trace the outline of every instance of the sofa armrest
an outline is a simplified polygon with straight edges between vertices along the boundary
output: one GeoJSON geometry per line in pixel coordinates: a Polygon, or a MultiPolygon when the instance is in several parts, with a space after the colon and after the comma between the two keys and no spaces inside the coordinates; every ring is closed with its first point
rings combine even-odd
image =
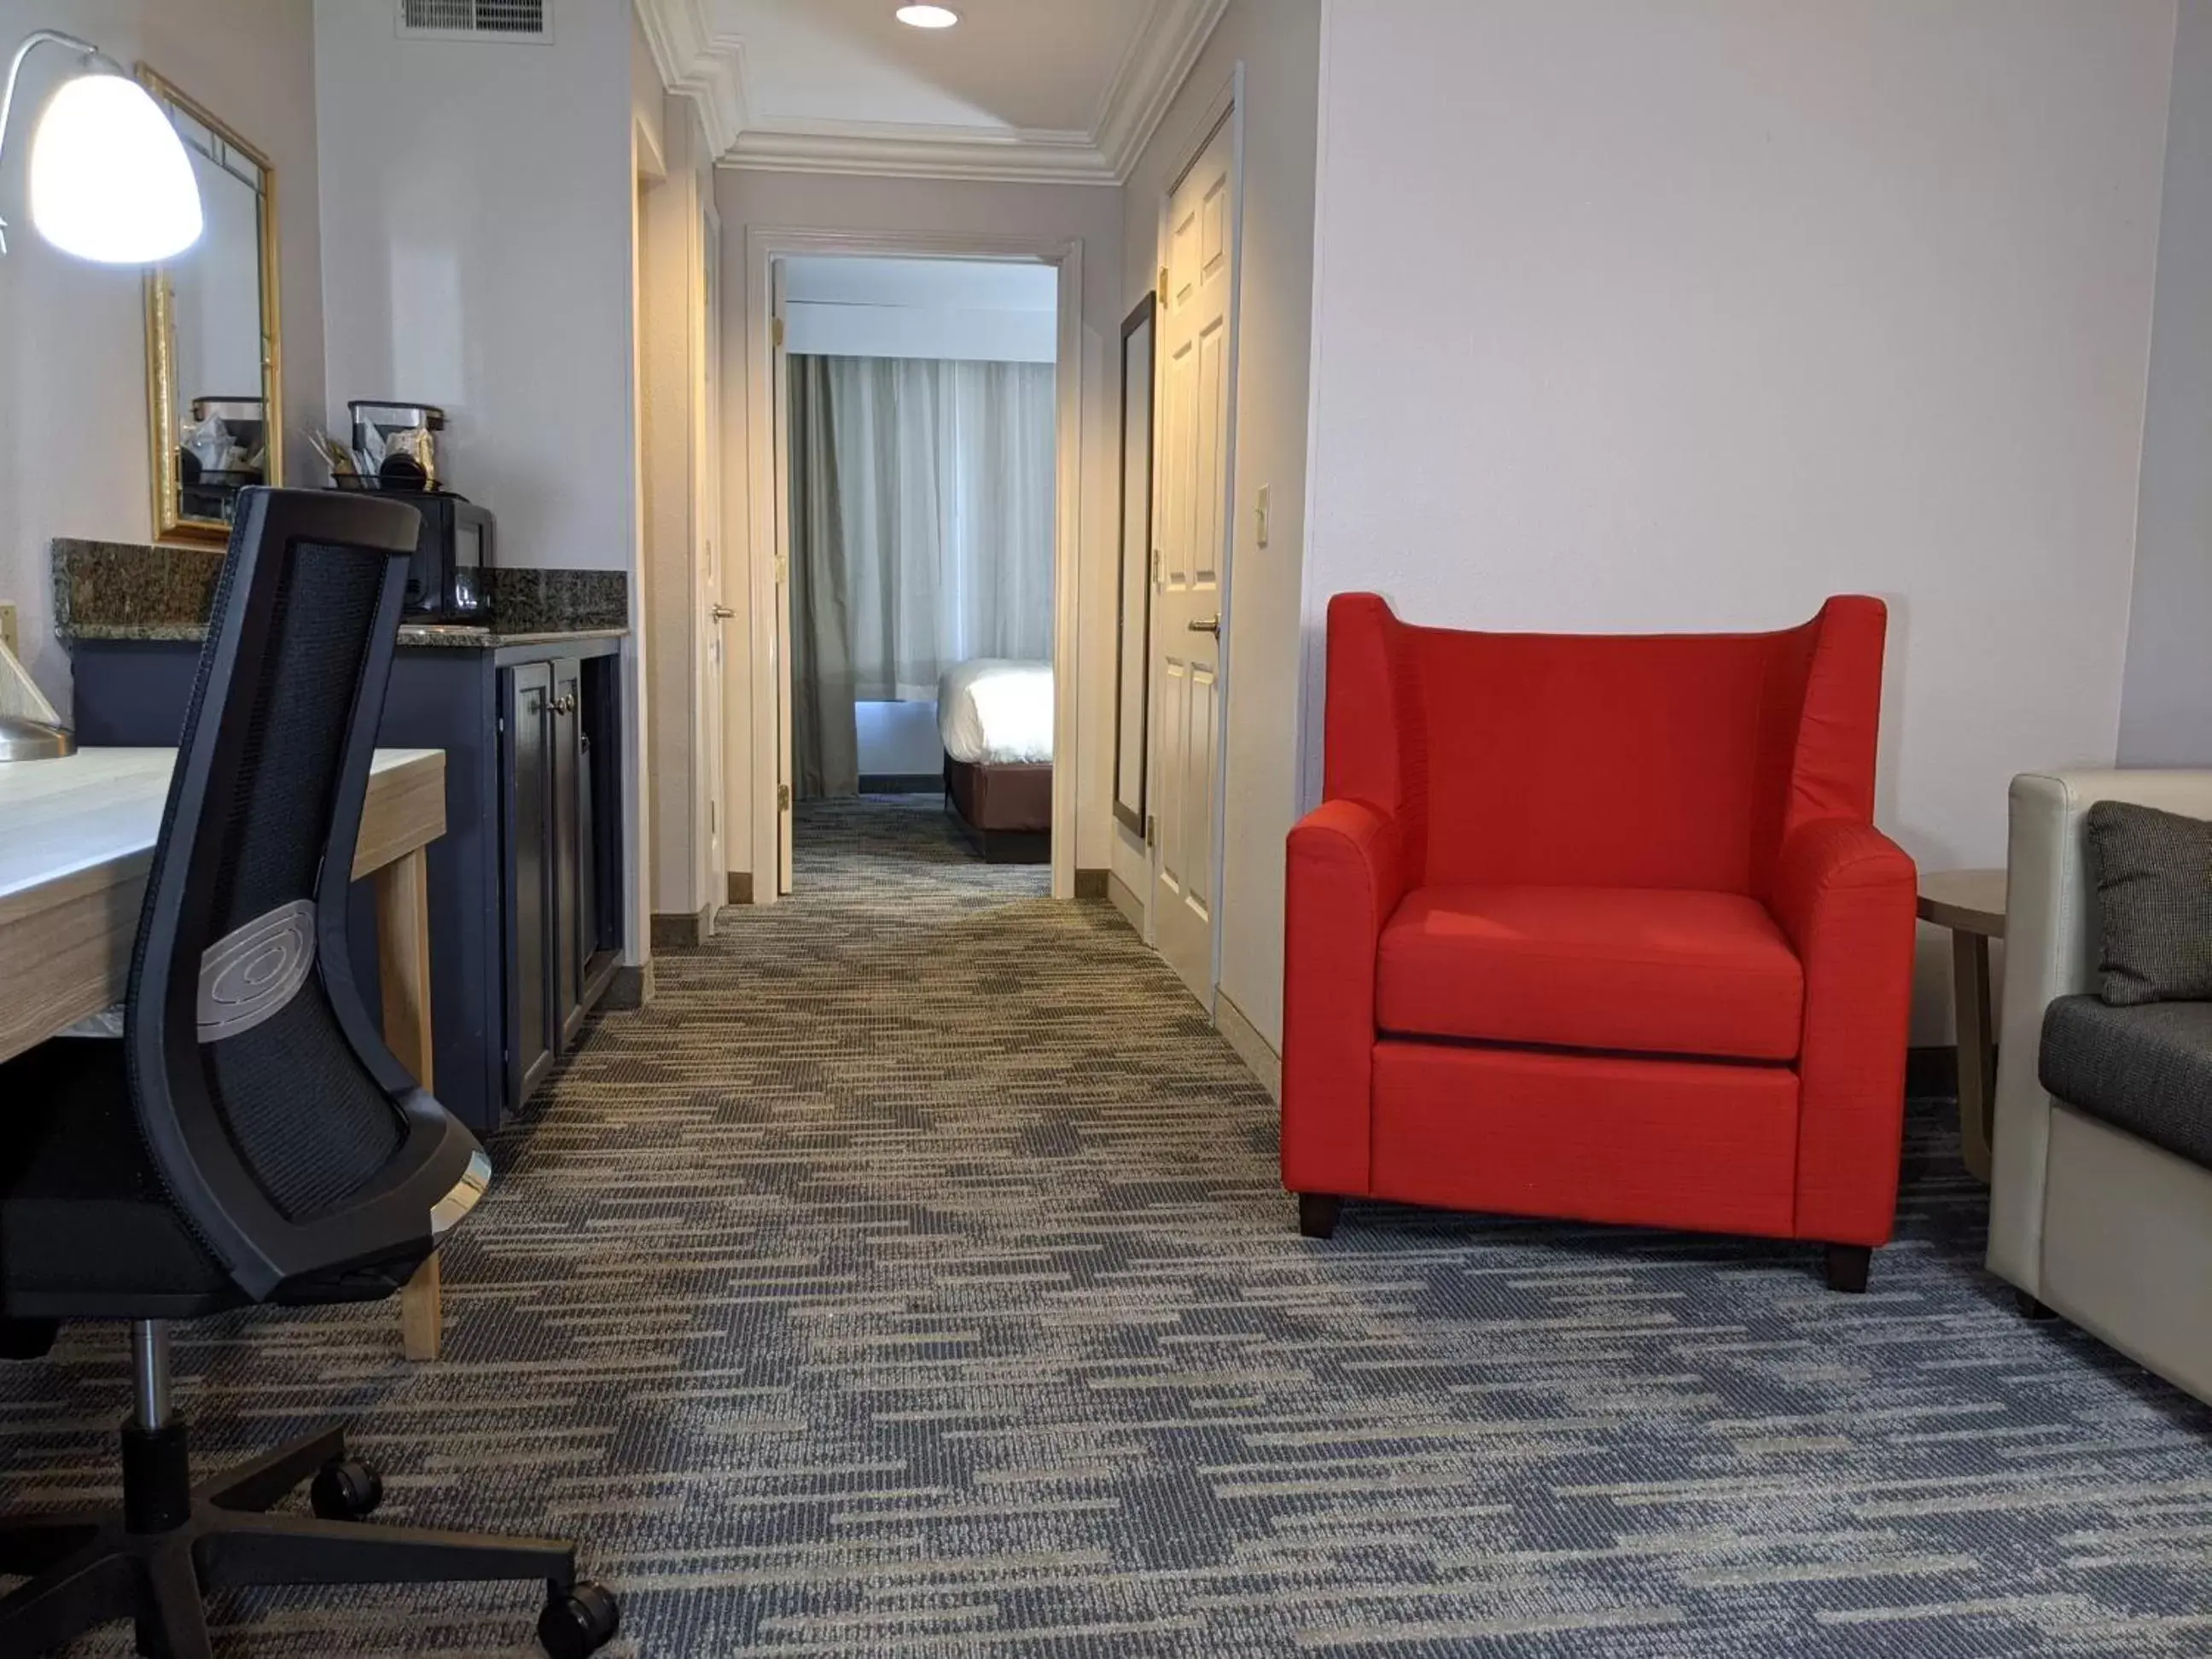
{"type": "Polygon", "coordinates": [[[1362,800],[1328,800],[1293,827],[1289,838],[1286,876],[1281,1159],[1284,1184],[1293,1192],[1358,1195],[1369,1189],[1376,955],[1381,932],[1405,895],[1407,875],[1402,836],[1395,819],[1362,800]]]}
{"type": "Polygon", "coordinates": [[[2094,884],[2087,867],[2086,817],[2100,800],[2126,801],[2199,817],[2212,817],[2212,771],[2077,770],[2023,774],[2014,780],[2009,794],[2007,923],[1993,1126],[1992,1184],[1988,1266],[1998,1275],[2033,1294],[2039,1293],[2043,1212],[2051,1098],[2041,1087],[2037,1065],[2045,1012],[2058,997],[2096,990],[2100,949],[2094,884]]]}
{"type": "Polygon", "coordinates": [[[1916,935],[1917,873],[1911,857],[1871,824],[1851,817],[1824,817],[1800,824],[1786,836],[1778,858],[1772,904],[1803,968],[1805,1005],[1800,1060],[1799,1139],[1796,1225],[1798,1235],[1833,1243],[1876,1245],[1889,1238],[1896,1200],[1916,935]]]}

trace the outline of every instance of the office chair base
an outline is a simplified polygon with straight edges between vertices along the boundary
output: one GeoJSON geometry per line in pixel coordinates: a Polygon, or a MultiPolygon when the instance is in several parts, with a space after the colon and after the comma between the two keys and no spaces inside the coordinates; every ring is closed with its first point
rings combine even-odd
{"type": "Polygon", "coordinates": [[[111,1620],[134,1620],[139,1652],[151,1659],[210,1659],[203,1598],[213,1590],[254,1586],[541,1580],[548,1589],[538,1633],[553,1659],[586,1659],[617,1633],[620,1610],[607,1591],[575,1577],[574,1545],[564,1541],[359,1524],[356,1521],[265,1512],[311,1478],[327,1497],[333,1481],[347,1488],[349,1507],[368,1494],[374,1473],[345,1460],[343,1431],[325,1431],[196,1486],[190,1481],[182,1423],[155,1430],[125,1427],[125,1510],[0,1517],[0,1572],[30,1581],[0,1601],[0,1654],[45,1653],[111,1620]]]}

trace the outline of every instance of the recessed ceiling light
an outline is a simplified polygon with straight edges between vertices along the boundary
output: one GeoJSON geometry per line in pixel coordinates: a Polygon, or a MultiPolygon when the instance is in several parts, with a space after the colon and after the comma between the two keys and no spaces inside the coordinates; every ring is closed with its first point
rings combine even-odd
{"type": "Polygon", "coordinates": [[[952,27],[960,21],[958,14],[948,7],[937,4],[905,4],[898,7],[895,14],[898,21],[915,27],[927,29],[940,29],[952,27]]]}

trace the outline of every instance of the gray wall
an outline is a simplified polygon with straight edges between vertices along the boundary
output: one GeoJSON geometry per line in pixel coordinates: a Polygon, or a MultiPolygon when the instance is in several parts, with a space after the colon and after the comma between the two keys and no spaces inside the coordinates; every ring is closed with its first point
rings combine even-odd
{"type": "Polygon", "coordinates": [[[2212,0],[2181,0],[2164,173],[2165,191],[2138,513],[2137,551],[2118,742],[2121,765],[2212,765],[2212,0]]]}

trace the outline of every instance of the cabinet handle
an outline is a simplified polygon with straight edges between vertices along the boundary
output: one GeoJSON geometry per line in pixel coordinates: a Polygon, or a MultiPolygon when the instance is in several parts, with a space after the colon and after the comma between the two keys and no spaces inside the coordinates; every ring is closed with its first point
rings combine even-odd
{"type": "Polygon", "coordinates": [[[574,694],[565,694],[552,700],[550,706],[555,713],[562,714],[574,714],[577,707],[577,699],[574,694]]]}
{"type": "Polygon", "coordinates": [[[710,614],[713,619],[718,621],[725,621],[733,618],[737,613],[732,608],[717,603],[711,609],[710,614]]]}

